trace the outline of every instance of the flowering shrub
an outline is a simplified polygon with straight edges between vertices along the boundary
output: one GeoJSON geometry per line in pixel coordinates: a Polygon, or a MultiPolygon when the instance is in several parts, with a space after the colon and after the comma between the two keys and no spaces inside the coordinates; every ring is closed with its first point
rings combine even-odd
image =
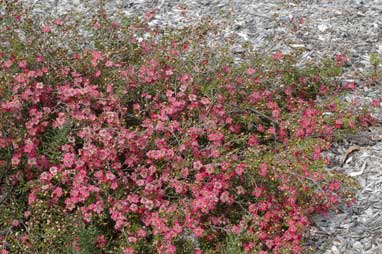
{"type": "Polygon", "coordinates": [[[149,27],[146,22],[123,20],[117,24],[101,14],[91,22],[93,47],[80,44],[68,48],[56,44],[69,29],[62,20],[47,20],[41,25],[20,10],[17,4],[9,6],[1,17],[0,88],[0,167],[3,197],[0,220],[3,245],[2,253],[215,253],[301,253],[303,232],[309,225],[309,215],[316,212],[324,212],[352,199],[352,192],[356,186],[352,180],[335,172],[323,170],[328,161],[322,154],[338,134],[373,124],[374,120],[369,114],[352,112],[352,108],[334,99],[343,89],[332,77],[341,73],[342,57],[302,69],[294,68],[294,56],[285,56],[278,52],[272,56],[260,59],[253,55],[237,66],[223,48],[215,49],[207,47],[208,26],[171,32],[149,27]]]}

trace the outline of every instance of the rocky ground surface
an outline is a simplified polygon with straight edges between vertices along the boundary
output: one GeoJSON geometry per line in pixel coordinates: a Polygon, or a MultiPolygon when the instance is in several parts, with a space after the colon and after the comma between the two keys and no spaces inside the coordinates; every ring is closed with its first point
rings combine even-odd
{"type": "MultiPolygon", "coordinates": [[[[285,54],[297,51],[301,52],[300,64],[341,53],[346,55],[348,59],[345,72],[342,77],[343,82],[354,82],[358,85],[356,90],[343,97],[344,100],[367,106],[374,100],[375,110],[374,115],[381,120],[382,105],[378,102],[382,97],[382,84],[378,82],[370,82],[367,78],[371,69],[370,55],[373,51],[382,55],[382,0],[256,0],[186,0],[182,1],[170,0],[111,0],[105,1],[87,0],[22,0],[32,8],[34,14],[40,16],[61,16],[68,22],[72,21],[79,13],[84,21],[90,18],[102,5],[109,15],[123,14],[128,16],[144,14],[148,11],[156,11],[150,24],[163,26],[178,27],[208,20],[222,25],[219,34],[211,37],[211,42],[221,41],[230,37],[236,38],[237,44],[232,47],[232,53],[239,55],[243,52],[240,42],[245,42],[266,53],[280,51],[285,54]]],[[[382,252],[382,155],[382,128],[377,127],[351,137],[338,144],[327,154],[334,163],[328,170],[340,170],[356,178],[362,187],[357,196],[357,203],[350,208],[324,216],[316,216],[308,238],[307,243],[317,248],[313,253],[332,254],[377,254],[382,252]]]]}

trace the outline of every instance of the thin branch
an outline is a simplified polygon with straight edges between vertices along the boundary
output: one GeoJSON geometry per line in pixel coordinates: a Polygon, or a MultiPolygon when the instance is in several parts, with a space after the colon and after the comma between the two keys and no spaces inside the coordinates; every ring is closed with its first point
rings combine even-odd
{"type": "Polygon", "coordinates": [[[248,108],[244,108],[246,109],[235,109],[229,112],[230,113],[245,113],[249,111],[252,113],[254,113],[261,117],[262,117],[277,125],[278,127],[279,123],[279,122],[272,117],[268,116],[261,112],[254,109],[248,108]]]}

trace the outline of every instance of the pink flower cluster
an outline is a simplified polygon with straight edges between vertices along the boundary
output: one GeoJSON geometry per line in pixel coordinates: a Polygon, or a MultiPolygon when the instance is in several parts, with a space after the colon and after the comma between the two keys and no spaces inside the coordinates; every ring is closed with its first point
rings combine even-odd
{"type": "MultiPolygon", "coordinates": [[[[313,172],[322,159],[321,152],[327,149],[334,131],[344,127],[348,121],[323,116],[323,107],[296,95],[292,88],[272,90],[262,80],[264,72],[249,66],[243,73],[233,72],[234,67],[226,66],[201,82],[202,75],[195,74],[175,65],[189,50],[188,43],[174,42],[164,46],[149,40],[132,42],[141,52],[141,63],[133,65],[128,61],[111,57],[111,53],[94,50],[83,51],[52,68],[42,55],[28,60],[5,55],[0,58],[0,70],[13,72],[7,84],[7,96],[0,100],[0,113],[16,123],[8,137],[0,136],[0,149],[12,149],[10,178],[16,186],[22,177],[31,183],[28,202],[32,209],[41,200],[51,205],[64,207],[67,213],[79,212],[86,223],[108,219],[114,233],[126,236],[123,253],[136,253],[143,243],[153,245],[158,253],[176,253],[175,242],[187,234],[213,245],[225,237],[227,232],[242,236],[244,251],[248,253],[301,253],[301,241],[304,230],[309,224],[308,215],[315,211],[324,210],[337,203],[341,193],[341,182],[336,180],[324,181],[323,173],[313,172]],[[65,137],[53,151],[45,151],[49,133],[64,133],[65,137]],[[315,135],[319,137],[312,151],[298,147],[299,142],[315,135]],[[74,63],[81,63],[81,70],[73,69],[74,63]],[[152,57],[162,55],[161,61],[152,57]]],[[[102,249],[107,245],[106,235],[98,235],[97,246],[102,249]]],[[[285,60],[283,53],[277,52],[272,56],[278,63],[285,60]]],[[[364,115],[360,121],[366,125],[374,119],[364,115]]],[[[48,36],[52,30],[48,25],[40,28],[48,36]]],[[[301,78],[297,83],[307,87],[309,79],[301,78]]],[[[194,64],[201,71],[208,61],[194,64]]],[[[345,59],[338,55],[335,60],[341,64],[345,59]]],[[[194,253],[203,253],[196,245],[194,253]]],[[[54,23],[60,27],[63,23],[58,20],[54,23]]],[[[328,106],[335,113],[336,107],[328,106]]]]}

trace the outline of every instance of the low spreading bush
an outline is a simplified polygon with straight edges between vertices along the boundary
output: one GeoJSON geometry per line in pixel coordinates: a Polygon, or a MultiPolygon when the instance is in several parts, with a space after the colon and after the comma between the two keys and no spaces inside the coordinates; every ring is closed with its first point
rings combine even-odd
{"type": "Polygon", "coordinates": [[[5,6],[0,23],[1,44],[0,49],[0,171],[2,195],[0,215],[2,253],[274,253],[302,253],[303,232],[310,225],[309,216],[314,213],[327,211],[352,200],[356,185],[353,180],[333,171],[324,170],[328,161],[322,154],[338,135],[372,124],[375,120],[366,112],[356,112],[348,105],[338,99],[338,95],[353,85],[342,87],[334,78],[341,73],[344,57],[339,54],[335,59],[301,68],[294,67],[296,57],[278,52],[270,56],[248,54],[246,60],[236,65],[226,46],[214,48],[208,44],[208,35],[213,29],[212,24],[170,31],[148,26],[149,14],[144,21],[121,19],[118,24],[101,13],[89,22],[89,36],[83,41],[62,43],[76,29],[62,20],[34,20],[16,3],[5,6]]]}

